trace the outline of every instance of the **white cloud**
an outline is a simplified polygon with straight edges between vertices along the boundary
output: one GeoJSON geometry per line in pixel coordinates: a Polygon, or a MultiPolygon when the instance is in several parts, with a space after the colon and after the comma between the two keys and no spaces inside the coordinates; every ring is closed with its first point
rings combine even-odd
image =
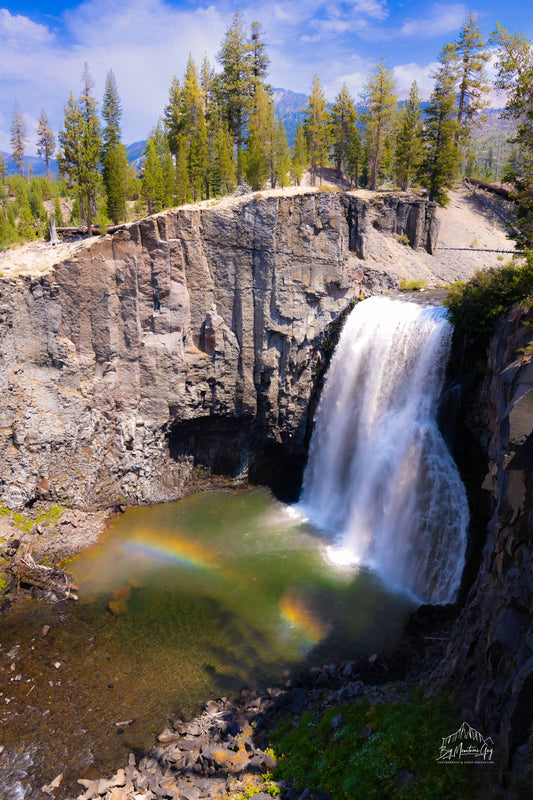
{"type": "Polygon", "coordinates": [[[407,20],[400,29],[400,33],[405,36],[413,36],[420,34],[425,37],[436,36],[452,32],[460,29],[464,21],[466,12],[466,7],[462,4],[452,4],[448,5],[434,4],[428,16],[411,20],[407,20]]]}
{"type": "Polygon", "coordinates": [[[6,8],[0,8],[0,41],[4,47],[8,42],[16,42],[20,47],[29,48],[51,42],[53,37],[50,31],[43,25],[36,23],[27,17],[20,15],[12,15],[6,8]]]}
{"type": "MultiPolygon", "coordinates": [[[[115,74],[124,111],[122,120],[124,140],[128,142],[146,136],[164,109],[172,77],[182,75],[190,52],[200,61],[205,53],[213,60],[231,18],[211,5],[183,11],[170,6],[162,0],[121,0],[111,6],[104,0],[91,0],[67,12],[64,18],[66,34],[60,38],[48,28],[20,15],[13,16],[5,10],[0,10],[0,78],[3,84],[1,110],[10,122],[14,100],[18,98],[21,110],[37,118],[43,105],[56,132],[63,120],[63,109],[70,91],[77,95],[81,89],[80,78],[84,62],[88,62],[95,85],[95,96],[101,102],[106,74],[112,68],[115,74]]],[[[3,123],[0,138],[4,141],[10,125],[3,123]]],[[[28,146],[27,154],[35,154],[34,148],[28,146]]]]}
{"type": "Polygon", "coordinates": [[[416,80],[421,98],[426,101],[433,89],[434,81],[430,76],[439,66],[438,62],[431,62],[424,66],[413,62],[406,64],[398,65],[393,68],[393,73],[398,85],[398,94],[400,99],[406,99],[412,84],[414,80],[416,80]]]}

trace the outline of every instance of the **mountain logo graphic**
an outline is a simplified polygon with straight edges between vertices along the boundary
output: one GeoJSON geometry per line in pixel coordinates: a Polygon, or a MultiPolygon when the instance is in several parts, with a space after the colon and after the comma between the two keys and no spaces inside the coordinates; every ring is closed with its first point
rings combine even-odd
{"type": "Polygon", "coordinates": [[[469,763],[493,764],[494,741],[489,737],[485,738],[481,733],[470,726],[467,722],[463,722],[459,729],[447,737],[443,737],[439,755],[436,761],[446,763],[469,763]]]}

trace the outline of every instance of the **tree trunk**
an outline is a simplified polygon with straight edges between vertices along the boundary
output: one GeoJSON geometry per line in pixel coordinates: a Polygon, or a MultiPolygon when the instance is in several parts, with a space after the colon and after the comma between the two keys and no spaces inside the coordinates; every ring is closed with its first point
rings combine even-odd
{"type": "Polygon", "coordinates": [[[90,191],[87,191],[87,235],[90,236],[92,235],[92,200],[90,191]]]}

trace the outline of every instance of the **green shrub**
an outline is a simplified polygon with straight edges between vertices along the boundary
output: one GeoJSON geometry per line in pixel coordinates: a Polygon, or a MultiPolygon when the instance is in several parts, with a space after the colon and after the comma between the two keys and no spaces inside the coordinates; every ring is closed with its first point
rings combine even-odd
{"type": "Polygon", "coordinates": [[[444,301],[451,321],[457,333],[464,338],[468,347],[477,352],[485,349],[499,317],[516,303],[530,300],[533,293],[533,253],[527,252],[525,263],[518,265],[513,262],[509,265],[484,271],[479,271],[467,282],[459,282],[452,285],[444,301]]]}
{"type": "Polygon", "coordinates": [[[409,245],[410,244],[409,237],[405,234],[400,234],[398,237],[398,241],[403,244],[405,245],[409,245]]]}

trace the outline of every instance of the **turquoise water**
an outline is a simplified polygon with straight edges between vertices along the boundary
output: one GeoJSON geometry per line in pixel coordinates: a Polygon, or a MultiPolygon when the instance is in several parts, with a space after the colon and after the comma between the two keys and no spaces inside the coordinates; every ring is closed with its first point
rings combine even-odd
{"type": "Polygon", "coordinates": [[[274,500],[268,490],[256,489],[238,492],[220,491],[197,494],[175,504],[130,510],[114,520],[102,541],[67,564],[80,588],[78,603],[59,607],[30,603],[8,621],[0,654],[0,667],[9,675],[8,648],[19,642],[15,671],[23,677],[9,684],[10,703],[0,714],[3,744],[13,747],[23,741],[33,749],[34,767],[29,770],[39,787],[64,769],[71,786],[88,763],[105,773],[121,765],[130,747],[149,748],[169,714],[190,715],[196,713],[206,699],[226,694],[247,684],[280,679],[285,671],[307,659],[321,662],[377,652],[394,646],[413,601],[388,589],[371,572],[353,567],[341,568],[327,561],[327,542],[295,511],[274,500]],[[42,625],[51,625],[48,635],[42,636],[42,625]],[[116,724],[135,719],[130,726],[116,724]]]}

